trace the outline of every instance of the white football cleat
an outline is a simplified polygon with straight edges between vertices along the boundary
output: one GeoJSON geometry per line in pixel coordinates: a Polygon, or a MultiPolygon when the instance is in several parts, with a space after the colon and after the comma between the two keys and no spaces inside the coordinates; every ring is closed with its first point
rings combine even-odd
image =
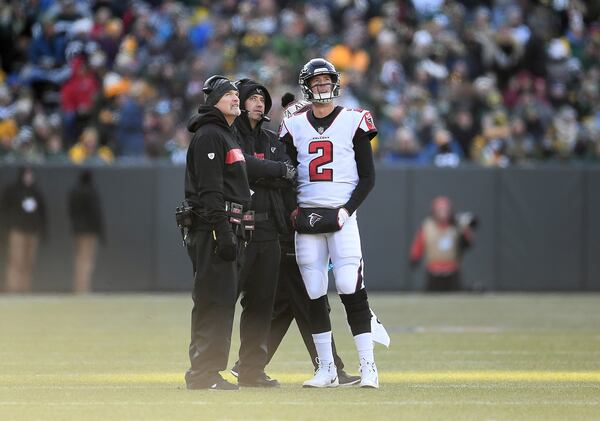
{"type": "Polygon", "coordinates": [[[361,361],[359,369],[361,378],[360,385],[361,388],[379,388],[378,376],[378,372],[375,363],[371,361],[367,361],[363,359],[361,361]]]}
{"type": "Polygon", "coordinates": [[[337,368],[333,362],[327,364],[323,364],[318,361],[318,367],[313,378],[304,382],[303,385],[304,388],[324,388],[339,387],[339,382],[337,372],[337,368]]]}

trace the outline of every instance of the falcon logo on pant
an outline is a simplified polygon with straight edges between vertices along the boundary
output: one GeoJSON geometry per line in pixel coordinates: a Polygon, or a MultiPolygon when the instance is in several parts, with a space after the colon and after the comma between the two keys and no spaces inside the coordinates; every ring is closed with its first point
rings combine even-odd
{"type": "Polygon", "coordinates": [[[207,155],[209,159],[212,159],[210,160],[214,159],[215,155],[215,153],[208,153],[207,155]]]}
{"type": "Polygon", "coordinates": [[[309,223],[311,227],[314,227],[316,223],[322,219],[322,216],[318,214],[313,212],[308,216],[309,218],[309,223]]]}

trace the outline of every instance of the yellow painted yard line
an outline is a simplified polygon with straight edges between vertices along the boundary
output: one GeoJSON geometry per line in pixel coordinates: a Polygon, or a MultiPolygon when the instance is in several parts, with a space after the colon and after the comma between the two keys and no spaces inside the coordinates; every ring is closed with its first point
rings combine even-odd
{"type": "MultiPolygon", "coordinates": [[[[512,371],[508,370],[500,371],[406,371],[380,372],[380,381],[384,383],[445,383],[508,382],[595,382],[600,383],[600,371],[512,371]]],[[[127,384],[148,385],[183,384],[183,373],[165,372],[155,372],[153,373],[116,373],[94,374],[87,373],[63,375],[0,375],[0,382],[6,385],[23,385],[27,384],[48,385],[81,384],[127,384]]],[[[280,373],[274,372],[268,374],[284,383],[300,383],[310,377],[310,373],[280,373]]],[[[227,379],[233,380],[230,375],[226,374],[227,379]]]]}

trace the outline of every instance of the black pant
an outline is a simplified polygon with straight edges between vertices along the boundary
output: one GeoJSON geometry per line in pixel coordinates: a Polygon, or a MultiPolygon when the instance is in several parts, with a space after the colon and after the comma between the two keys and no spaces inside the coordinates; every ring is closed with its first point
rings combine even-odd
{"type": "Polygon", "coordinates": [[[219,378],[218,372],[226,369],[231,342],[231,337],[239,279],[239,272],[243,259],[243,242],[240,242],[236,261],[230,262],[224,261],[214,253],[215,244],[212,231],[204,231],[196,230],[189,233],[186,243],[188,254],[193,263],[194,277],[194,286],[192,296],[194,302],[191,320],[191,340],[189,348],[189,355],[191,366],[187,371],[185,376],[187,384],[199,387],[209,386],[219,378]]]}
{"type": "Polygon", "coordinates": [[[461,288],[460,272],[456,272],[448,274],[433,274],[428,272],[426,275],[426,291],[438,292],[459,291],[461,288]]]}
{"type": "MultiPolygon", "coordinates": [[[[279,346],[291,323],[294,318],[314,366],[317,367],[316,360],[317,354],[311,332],[309,304],[310,300],[302,279],[294,253],[282,253],[277,291],[275,301],[268,346],[268,361],[270,361],[279,346]]],[[[338,369],[343,369],[344,365],[336,350],[335,343],[332,338],[334,361],[338,369]]],[[[327,302],[328,310],[330,310],[329,303],[327,302]]]]}
{"type": "Polygon", "coordinates": [[[240,322],[239,379],[251,379],[262,374],[268,361],[267,350],[267,342],[270,329],[273,306],[278,277],[280,254],[280,248],[278,240],[250,242],[246,249],[241,275],[240,290],[242,311],[240,322]]]}

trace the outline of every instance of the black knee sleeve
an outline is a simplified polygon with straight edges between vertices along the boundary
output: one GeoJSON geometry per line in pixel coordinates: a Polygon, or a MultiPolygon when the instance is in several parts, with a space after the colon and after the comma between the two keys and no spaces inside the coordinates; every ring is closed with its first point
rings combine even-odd
{"type": "Polygon", "coordinates": [[[352,332],[353,336],[359,335],[359,334],[371,332],[371,314],[367,296],[366,289],[363,288],[352,294],[339,294],[346,311],[347,320],[352,332]]]}
{"type": "Polygon", "coordinates": [[[326,332],[331,331],[331,325],[328,308],[327,296],[325,295],[317,299],[310,300],[309,308],[310,312],[310,317],[311,333],[314,334],[326,332]]]}

